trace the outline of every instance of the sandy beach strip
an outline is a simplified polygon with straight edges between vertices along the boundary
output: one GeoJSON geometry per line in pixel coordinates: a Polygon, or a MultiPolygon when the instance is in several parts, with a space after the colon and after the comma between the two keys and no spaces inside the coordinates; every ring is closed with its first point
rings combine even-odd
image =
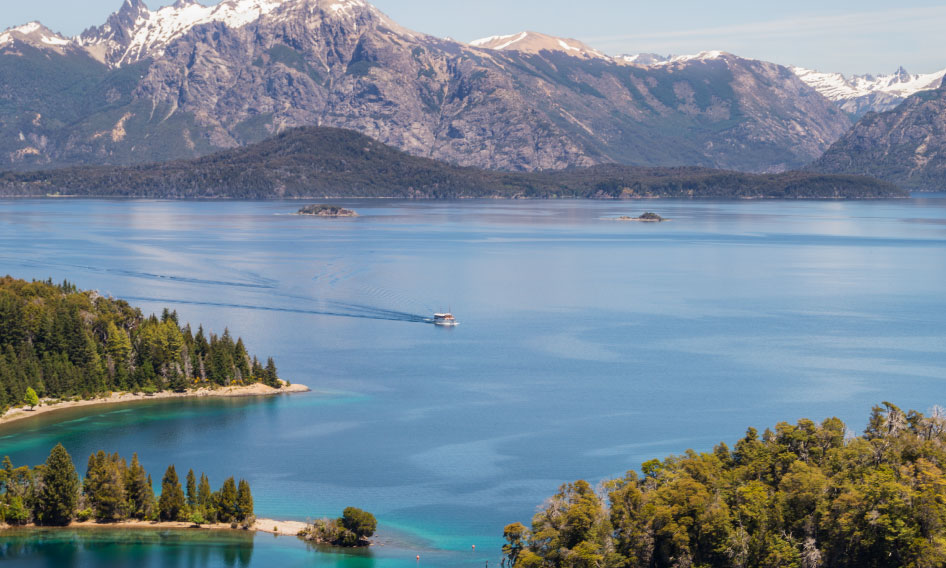
{"type": "Polygon", "coordinates": [[[107,396],[86,400],[68,401],[42,400],[39,405],[32,410],[27,406],[10,409],[4,415],[0,416],[0,426],[13,422],[61,410],[81,407],[160,399],[177,398],[216,397],[259,397],[306,392],[310,391],[309,387],[299,384],[285,385],[278,389],[259,383],[250,385],[242,386],[225,386],[214,388],[203,387],[179,393],[170,391],[165,391],[149,395],[141,393],[112,393],[107,396]]]}
{"type": "Polygon", "coordinates": [[[0,530],[22,528],[26,529],[43,528],[64,529],[77,528],[173,530],[181,529],[204,530],[251,531],[268,533],[280,536],[297,536],[299,532],[307,527],[306,522],[296,521],[279,521],[271,519],[258,519],[250,529],[244,529],[239,526],[235,529],[228,523],[208,523],[198,526],[190,522],[182,521],[167,522],[161,521],[129,520],[107,523],[102,523],[92,520],[81,522],[74,522],[64,527],[38,527],[33,523],[20,527],[7,525],[0,523],[0,530]]]}

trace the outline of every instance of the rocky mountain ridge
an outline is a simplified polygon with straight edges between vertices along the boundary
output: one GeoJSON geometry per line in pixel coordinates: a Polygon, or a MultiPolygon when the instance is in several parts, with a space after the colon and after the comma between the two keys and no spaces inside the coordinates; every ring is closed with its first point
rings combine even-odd
{"type": "Polygon", "coordinates": [[[830,148],[810,169],[820,172],[867,175],[888,181],[909,189],[923,191],[943,191],[946,187],[946,79],[936,89],[918,92],[893,109],[882,113],[868,113],[847,133],[830,148]]]}
{"type": "MultiPolygon", "coordinates": [[[[0,46],[0,161],[5,168],[22,170],[77,164],[128,164],[194,157],[255,142],[296,126],[321,125],[350,128],[408,152],[461,165],[510,170],[556,169],[614,162],[642,166],[692,165],[762,172],[784,171],[809,163],[851,126],[849,118],[785,67],[716,52],[646,68],[606,57],[574,56],[571,49],[498,50],[472,46],[407,30],[362,0],[226,0],[212,7],[187,0],[151,12],[141,0],[127,0],[107,22],[55,47],[9,32],[10,40],[0,46]]],[[[546,36],[541,40],[557,46],[557,39],[546,36]]]]}

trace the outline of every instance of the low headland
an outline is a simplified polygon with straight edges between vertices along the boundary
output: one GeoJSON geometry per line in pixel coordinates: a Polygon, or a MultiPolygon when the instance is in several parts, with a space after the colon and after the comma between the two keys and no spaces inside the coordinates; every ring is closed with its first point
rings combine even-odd
{"type": "Polygon", "coordinates": [[[116,453],[108,454],[101,450],[89,456],[85,475],[80,478],[72,458],[62,444],[56,444],[43,465],[14,467],[9,457],[3,458],[0,470],[0,530],[19,528],[67,528],[240,530],[265,532],[277,535],[293,535],[315,543],[344,547],[369,547],[378,522],[371,513],[349,506],[338,519],[322,519],[309,523],[256,518],[250,484],[244,479],[227,478],[217,491],[212,491],[208,475],[189,470],[182,481],[174,464],[168,466],[161,480],[160,493],[155,495],[152,479],[134,453],[130,463],[116,453]]]}
{"type": "Polygon", "coordinates": [[[325,217],[358,217],[358,213],[352,210],[343,208],[338,206],[323,204],[312,204],[299,209],[297,215],[325,217]]]}
{"type": "Polygon", "coordinates": [[[63,409],[92,405],[122,403],[160,398],[265,396],[309,391],[305,385],[294,385],[280,378],[273,358],[267,358],[265,364],[248,352],[241,338],[232,336],[228,329],[218,336],[198,325],[195,333],[190,324],[181,324],[177,312],[164,309],[161,315],[146,316],[123,300],[105,297],[94,291],[83,291],[67,281],[60,284],[15,279],[9,276],[0,278],[0,425],[63,409]]]}

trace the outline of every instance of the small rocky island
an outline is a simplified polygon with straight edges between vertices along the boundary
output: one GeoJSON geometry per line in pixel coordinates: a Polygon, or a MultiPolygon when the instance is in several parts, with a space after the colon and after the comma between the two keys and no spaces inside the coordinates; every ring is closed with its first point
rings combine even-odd
{"type": "Polygon", "coordinates": [[[651,212],[646,212],[641,215],[637,217],[625,216],[618,217],[614,220],[623,221],[650,222],[662,222],[668,220],[655,213],[651,212]]]}
{"type": "Polygon", "coordinates": [[[358,215],[355,211],[332,205],[318,204],[314,204],[303,207],[299,210],[297,214],[302,215],[306,215],[322,217],[357,217],[358,215]]]}

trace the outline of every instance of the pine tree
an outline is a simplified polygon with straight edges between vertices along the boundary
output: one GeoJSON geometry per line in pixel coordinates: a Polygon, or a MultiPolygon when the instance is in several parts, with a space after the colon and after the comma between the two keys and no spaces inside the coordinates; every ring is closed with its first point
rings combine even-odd
{"type": "Polygon", "coordinates": [[[126,474],[126,489],[131,510],[130,515],[135,518],[140,519],[146,519],[152,516],[154,509],[154,496],[153,489],[150,478],[139,461],[137,454],[135,453],[126,474]]]}
{"type": "Polygon", "coordinates": [[[275,388],[280,388],[281,384],[278,378],[277,370],[273,358],[269,357],[264,372],[265,384],[275,388]]]}
{"type": "Polygon", "coordinates": [[[200,512],[207,520],[213,522],[216,518],[216,513],[213,507],[213,495],[209,480],[205,473],[201,473],[197,494],[197,501],[200,512]]]}
{"type": "Polygon", "coordinates": [[[197,501],[197,488],[195,475],[193,469],[190,469],[187,474],[186,479],[186,487],[187,503],[192,512],[196,509],[197,501]]]}
{"type": "Polygon", "coordinates": [[[176,521],[182,519],[185,506],[185,502],[184,493],[178,478],[174,465],[173,464],[168,467],[162,481],[162,489],[160,497],[158,501],[158,506],[160,519],[164,521],[176,521]]]}
{"type": "Polygon", "coordinates": [[[237,496],[236,485],[233,477],[229,477],[224,483],[220,490],[216,495],[215,504],[217,512],[217,517],[219,522],[229,523],[236,521],[237,507],[237,496]]]}
{"type": "Polygon", "coordinates": [[[241,479],[238,485],[236,501],[236,520],[243,521],[254,515],[254,511],[253,500],[249,484],[246,480],[241,479]]]}
{"type": "Polygon", "coordinates": [[[72,521],[77,508],[79,489],[79,479],[70,455],[61,444],[57,444],[52,450],[46,461],[42,476],[43,485],[38,500],[38,518],[39,524],[51,526],[66,526],[72,521]]]}
{"type": "Polygon", "coordinates": [[[125,471],[126,467],[124,461],[115,453],[105,460],[101,473],[101,477],[95,501],[95,516],[97,520],[109,522],[125,518],[127,510],[126,504],[125,471]]]}
{"type": "Polygon", "coordinates": [[[99,495],[105,473],[105,461],[106,457],[104,451],[100,450],[99,452],[90,455],[87,463],[87,467],[83,483],[82,490],[88,503],[93,510],[97,509],[99,495]]]}

